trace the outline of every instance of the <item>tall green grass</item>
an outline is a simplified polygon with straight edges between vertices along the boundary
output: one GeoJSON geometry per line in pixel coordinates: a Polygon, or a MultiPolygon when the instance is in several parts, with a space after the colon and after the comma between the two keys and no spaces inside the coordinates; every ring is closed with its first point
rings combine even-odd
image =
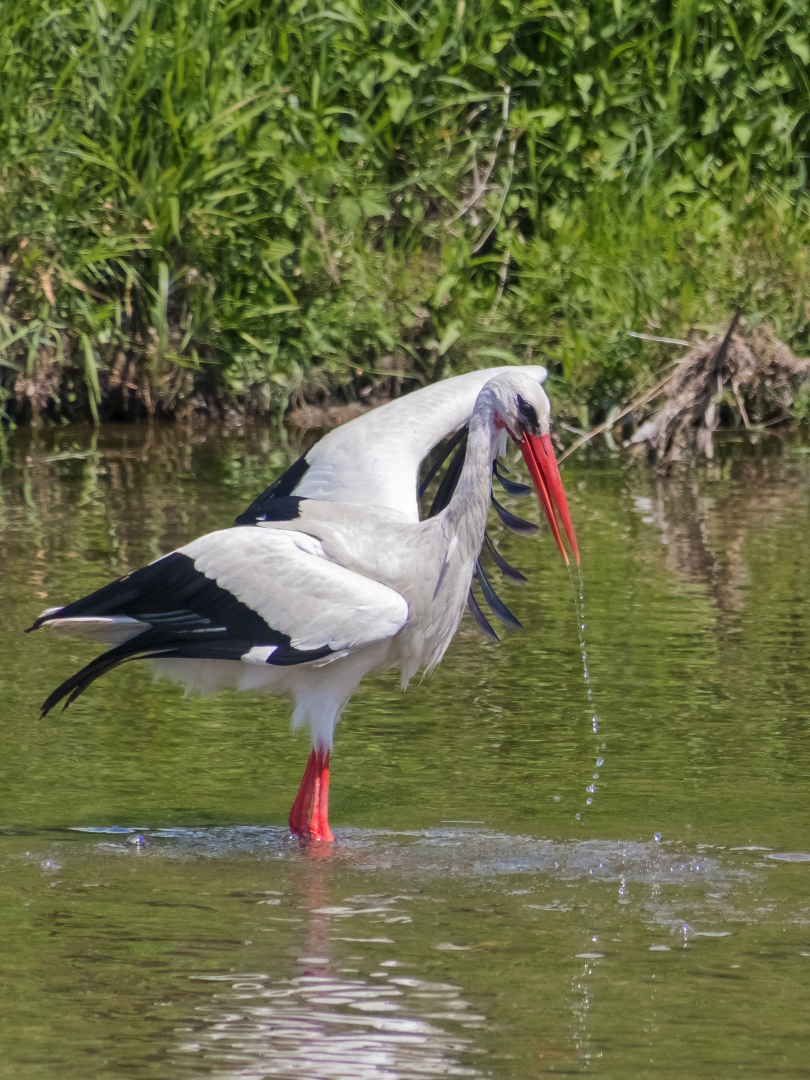
{"type": "Polygon", "coordinates": [[[808,290],[806,189],[810,103],[808,3],[755,0],[590,0],[425,0],[408,6],[377,0],[11,0],[0,6],[0,366],[6,408],[26,397],[54,413],[94,413],[111,386],[128,383],[146,401],[171,409],[192,391],[270,406],[283,404],[302,382],[348,388],[400,370],[421,379],[494,360],[545,356],[571,399],[590,411],[606,409],[657,359],[648,346],[626,336],[627,329],[676,333],[724,318],[736,303],[751,317],[775,320],[787,341],[805,346],[808,290]]]}

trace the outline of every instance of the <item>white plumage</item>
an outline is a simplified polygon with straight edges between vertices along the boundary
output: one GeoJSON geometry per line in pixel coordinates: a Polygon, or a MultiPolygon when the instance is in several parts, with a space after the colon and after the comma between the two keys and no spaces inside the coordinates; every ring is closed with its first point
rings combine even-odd
{"type": "MultiPolygon", "coordinates": [[[[437,444],[449,434],[469,422],[478,395],[486,383],[499,374],[513,372],[515,368],[495,367],[453,377],[387,403],[328,433],[305,455],[310,467],[293,493],[309,499],[385,508],[401,513],[406,521],[419,522],[419,507],[416,495],[420,465],[437,444]]],[[[546,369],[538,364],[520,368],[520,373],[542,385],[548,375],[546,369]]]]}
{"type": "Polygon", "coordinates": [[[255,610],[267,623],[289,637],[293,649],[312,650],[328,647],[334,652],[355,649],[394,635],[406,624],[409,609],[402,595],[373,578],[355,572],[332,560],[322,541],[305,532],[247,526],[210,533],[179,550],[194,560],[196,568],[255,610]]]}
{"type": "MultiPolygon", "coordinates": [[[[196,689],[209,691],[227,687],[288,693],[294,700],[293,724],[311,726],[313,749],[289,822],[294,833],[317,840],[332,840],[328,822],[328,764],[335,723],[362,678],[372,672],[399,667],[404,687],[417,670],[431,671],[441,659],[469,602],[480,626],[491,633],[470,592],[474,572],[494,612],[505,621],[515,620],[494,594],[478,558],[484,540],[494,461],[509,435],[520,446],[560,550],[567,559],[555,513],[556,509],[577,560],[576,543],[549,436],[549,406],[541,384],[547,372],[538,367],[496,369],[460,376],[389,403],[328,434],[238,518],[236,527],[211,533],[72,604],[45,612],[36,623],[64,632],[87,634],[113,647],[60,686],[43,705],[46,711],[65,697],[68,704],[96,678],[127,658],[151,659],[158,673],[196,689]],[[435,515],[419,521],[418,478],[420,465],[438,442],[466,424],[438,495],[435,515]]],[[[495,503],[506,523],[521,524],[495,503]]]]}

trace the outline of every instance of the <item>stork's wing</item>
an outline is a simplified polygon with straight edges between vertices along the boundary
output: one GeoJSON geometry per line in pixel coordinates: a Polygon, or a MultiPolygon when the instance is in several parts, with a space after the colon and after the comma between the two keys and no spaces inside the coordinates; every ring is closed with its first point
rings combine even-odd
{"type": "Polygon", "coordinates": [[[333,652],[356,648],[392,636],[406,623],[409,607],[404,598],[391,588],[328,560],[319,540],[302,533],[262,529],[236,528],[208,534],[180,550],[193,560],[197,569],[254,610],[271,626],[288,637],[293,648],[300,651],[327,649],[333,652]]]}
{"type": "MultiPolygon", "coordinates": [[[[497,367],[472,372],[445,380],[384,404],[330,432],[261,495],[237,520],[238,525],[254,524],[277,514],[278,507],[270,507],[280,499],[293,500],[299,498],[374,506],[398,512],[405,521],[419,521],[417,493],[418,475],[421,462],[443,438],[469,421],[478,393],[489,380],[507,368],[497,367]]],[[[543,382],[547,375],[546,368],[536,365],[520,369],[543,382]]],[[[295,516],[288,506],[284,515],[295,516]]]]}
{"type": "Polygon", "coordinates": [[[333,659],[354,649],[394,635],[408,620],[408,604],[402,596],[388,587],[327,560],[317,539],[295,532],[236,527],[209,534],[66,607],[45,612],[31,629],[50,623],[56,628],[119,643],[63,683],[44,703],[44,713],[65,697],[71,702],[98,677],[126,660],[141,658],[184,658],[239,661],[282,666],[333,659]]]}

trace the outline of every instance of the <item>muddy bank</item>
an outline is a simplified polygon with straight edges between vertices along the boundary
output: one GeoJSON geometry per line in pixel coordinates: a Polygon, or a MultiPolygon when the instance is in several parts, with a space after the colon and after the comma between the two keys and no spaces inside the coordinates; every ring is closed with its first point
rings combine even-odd
{"type": "Polygon", "coordinates": [[[24,371],[0,367],[0,416],[7,425],[39,427],[56,424],[117,421],[130,422],[146,419],[209,422],[221,422],[239,418],[254,418],[270,414],[281,415],[296,428],[328,428],[337,426],[371,408],[420,386],[423,380],[395,375],[367,374],[360,368],[349,382],[338,386],[321,376],[286,386],[251,385],[242,392],[224,391],[206,369],[195,370],[166,361],[151,368],[120,352],[108,368],[89,373],[64,363],[55,350],[41,349],[24,371]]]}
{"type": "MultiPolygon", "coordinates": [[[[572,442],[562,433],[577,419],[563,393],[552,391],[558,446],[564,457],[603,433],[612,447],[646,458],[660,471],[714,457],[713,434],[722,429],[770,430],[810,419],[810,358],[797,357],[769,326],[751,325],[739,313],[732,318],[725,332],[706,336],[675,361],[662,362],[659,379],[624,404],[611,409],[605,421],[572,442]]],[[[424,385],[424,378],[355,369],[353,380],[338,387],[322,374],[281,391],[257,384],[241,393],[223,393],[204,370],[194,370],[166,362],[149,370],[121,352],[109,368],[96,376],[97,397],[91,395],[92,379],[41,348],[27,372],[0,368],[0,405],[11,424],[39,427],[68,422],[105,421],[135,421],[147,418],[238,424],[242,419],[274,414],[296,429],[323,431],[347,422],[365,411],[424,385]]]]}

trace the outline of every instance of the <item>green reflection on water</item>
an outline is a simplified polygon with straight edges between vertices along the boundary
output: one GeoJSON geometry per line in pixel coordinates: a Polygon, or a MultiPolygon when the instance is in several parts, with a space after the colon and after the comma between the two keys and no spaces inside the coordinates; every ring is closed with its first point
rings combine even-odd
{"type": "Polygon", "coordinates": [[[612,1076],[797,1075],[809,1070],[810,862],[774,860],[773,854],[810,851],[808,796],[808,461],[733,444],[716,467],[667,482],[611,462],[571,465],[564,476],[583,554],[589,666],[601,730],[591,731],[570,584],[550,541],[497,536],[505,555],[531,577],[529,587],[502,589],[527,631],[492,648],[466,622],[436,675],[401,695],[394,676],[364,684],[337,728],[331,819],[342,843],[316,860],[288,841],[282,828],[308,752],[306,735],[289,733],[289,707],[278,699],[231,694],[190,699],[133,663],[94,685],[69,712],[38,719],[39,703],[94,647],[22,631],[44,607],[65,602],[205,531],[226,525],[296,453],[266,429],[113,428],[16,435],[0,494],[0,709],[3,743],[0,767],[0,1077],[543,1075],[562,1070],[612,1076]],[[117,834],[69,832],[77,826],[140,828],[143,846],[117,834]]]}

